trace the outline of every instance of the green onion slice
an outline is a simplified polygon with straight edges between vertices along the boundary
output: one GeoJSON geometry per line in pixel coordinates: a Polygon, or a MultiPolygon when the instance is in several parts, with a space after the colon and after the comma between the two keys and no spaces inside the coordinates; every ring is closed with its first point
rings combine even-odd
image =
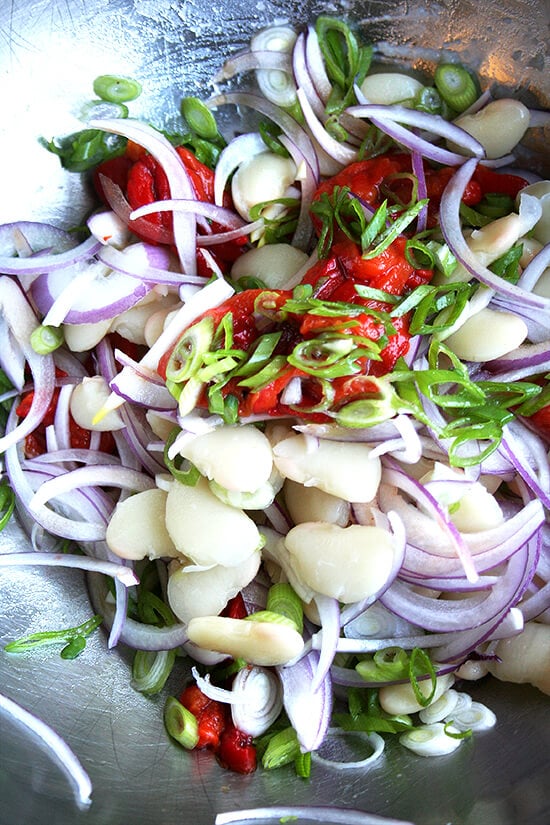
{"type": "Polygon", "coordinates": [[[149,696],[159,693],[163,688],[173,668],[176,658],[176,650],[153,651],[137,650],[134,656],[132,668],[132,687],[137,691],[149,696]]]}
{"type": "Polygon", "coordinates": [[[181,745],[187,749],[193,749],[199,741],[198,724],[196,717],[175,698],[171,696],[167,698],[164,709],[164,721],[167,733],[181,745]]]}
{"type": "Polygon", "coordinates": [[[479,95],[479,85],[469,71],[459,63],[442,63],[435,69],[434,81],[438,92],[448,105],[457,112],[463,112],[476,101],[479,95]]]}
{"type": "Polygon", "coordinates": [[[136,99],[141,93],[142,89],[141,84],[137,81],[128,77],[112,75],[102,75],[95,78],[93,85],[94,93],[103,100],[114,103],[122,103],[136,99]]]}

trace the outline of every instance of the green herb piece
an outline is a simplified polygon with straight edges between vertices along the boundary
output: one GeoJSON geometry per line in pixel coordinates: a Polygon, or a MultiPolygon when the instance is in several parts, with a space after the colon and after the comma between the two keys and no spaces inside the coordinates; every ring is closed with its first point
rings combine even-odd
{"type": "Polygon", "coordinates": [[[43,647],[62,644],[61,657],[69,659],[74,658],[81,653],[85,646],[86,640],[99,626],[104,619],[99,615],[95,615],[91,618],[78,626],[54,631],[45,631],[34,633],[21,639],[12,641],[5,645],[4,650],[11,653],[18,653],[32,651],[43,647]]]}
{"type": "Polygon", "coordinates": [[[320,48],[324,58],[327,74],[333,85],[332,90],[326,105],[326,112],[327,116],[338,115],[355,100],[354,84],[361,85],[371,65],[373,50],[371,46],[364,46],[360,44],[356,36],[344,21],[327,16],[319,16],[317,20],[315,26],[320,48]]]}
{"type": "Polygon", "coordinates": [[[415,697],[420,704],[425,707],[430,704],[435,694],[437,683],[437,678],[434,667],[428,654],[422,648],[414,648],[410,653],[408,674],[415,697]],[[427,673],[431,683],[431,689],[428,695],[425,695],[420,686],[419,675],[424,675],[427,673]]]}
{"type": "Polygon", "coordinates": [[[513,284],[518,282],[521,272],[519,263],[523,253],[523,243],[517,243],[510,248],[507,252],[492,263],[489,268],[493,273],[501,277],[505,280],[513,284]]]}
{"type": "Polygon", "coordinates": [[[482,214],[495,219],[506,215],[514,211],[514,199],[510,196],[503,193],[486,193],[482,199],[477,205],[477,211],[482,214]]]}
{"type": "Polygon", "coordinates": [[[164,708],[164,722],[167,733],[181,745],[187,749],[193,749],[199,741],[198,724],[196,717],[175,698],[175,697],[169,696],[166,701],[164,708]]]}
{"type": "Polygon", "coordinates": [[[15,508],[15,493],[9,485],[6,479],[2,479],[0,483],[0,532],[4,529],[10,520],[15,508]]]}
{"type": "Polygon", "coordinates": [[[300,748],[295,730],[291,727],[287,727],[271,736],[268,740],[267,745],[262,757],[262,766],[267,770],[275,769],[294,762],[300,753],[300,748]]]}
{"type": "Polygon", "coordinates": [[[289,157],[290,154],[284,145],[280,142],[279,137],[283,132],[280,128],[270,121],[263,121],[257,126],[261,136],[268,149],[275,154],[285,157],[289,157]]]}
{"type": "Polygon", "coordinates": [[[49,151],[59,156],[63,168],[73,172],[84,172],[92,169],[104,161],[124,153],[127,143],[126,138],[99,130],[91,129],[87,129],[62,137],[56,137],[49,141],[41,138],[39,142],[49,151]]]}

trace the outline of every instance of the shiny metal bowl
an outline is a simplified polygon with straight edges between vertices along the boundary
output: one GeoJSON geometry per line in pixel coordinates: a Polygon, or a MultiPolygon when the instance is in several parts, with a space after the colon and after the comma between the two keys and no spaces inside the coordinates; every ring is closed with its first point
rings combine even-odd
{"type": "MultiPolygon", "coordinates": [[[[7,641],[34,631],[77,624],[91,614],[81,574],[12,568],[0,575],[0,690],[57,729],[78,754],[94,785],[93,804],[86,813],[76,809],[65,774],[38,746],[5,716],[0,717],[0,825],[141,825],[212,824],[217,812],[276,804],[315,804],[356,808],[425,825],[547,825],[550,820],[550,718],[548,698],[533,689],[486,680],[473,686],[471,691],[497,713],[498,727],[464,744],[455,754],[432,761],[412,756],[390,745],[384,756],[369,772],[334,772],[316,766],[310,780],[297,779],[290,769],[244,777],[223,771],[207,753],[188,754],[168,740],[162,724],[162,698],[147,699],[130,688],[130,660],[123,650],[107,652],[105,638],[96,633],[82,656],[68,663],[50,651],[13,657],[2,650],[7,641]]],[[[380,60],[430,68],[443,48],[458,53],[473,67],[538,108],[549,105],[548,9],[541,0],[487,0],[483,3],[455,0],[372,0],[319,3],[264,0],[76,0],[14,0],[0,4],[1,178],[0,221],[46,219],[68,228],[81,220],[91,199],[86,182],[61,170],[57,159],[40,148],[37,139],[75,130],[80,106],[91,97],[92,78],[106,72],[126,74],[143,80],[144,92],[132,111],[166,127],[176,122],[181,94],[207,95],[208,82],[224,55],[245,46],[251,32],[273,21],[305,22],[321,12],[342,15],[358,22],[370,40],[380,42],[380,60]]],[[[23,532],[15,525],[0,537],[0,550],[7,553],[27,545],[23,532]]],[[[548,163],[547,136],[541,135],[528,147],[540,169],[548,163]]],[[[182,672],[172,676],[167,691],[177,692],[182,672]]]]}

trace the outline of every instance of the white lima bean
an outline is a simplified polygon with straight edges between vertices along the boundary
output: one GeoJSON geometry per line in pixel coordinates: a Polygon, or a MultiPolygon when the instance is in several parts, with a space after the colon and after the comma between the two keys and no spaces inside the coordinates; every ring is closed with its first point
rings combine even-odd
{"type": "Polygon", "coordinates": [[[501,508],[497,501],[481,482],[468,481],[464,471],[449,467],[439,462],[435,462],[432,470],[424,476],[420,480],[442,506],[448,508],[450,519],[460,532],[471,533],[486,530],[496,527],[504,522],[504,516],[501,508]],[[446,481],[456,481],[456,484],[445,484],[446,481]]]}
{"type": "Polygon", "coordinates": [[[107,527],[106,542],[111,551],[119,557],[132,560],[151,559],[178,556],[178,552],[166,529],[165,522],[165,514],[167,494],[162,489],[154,488],[133,495],[118,503],[107,527]]]}
{"type": "Polygon", "coordinates": [[[302,637],[296,630],[289,626],[267,622],[255,621],[217,616],[192,618],[188,626],[188,633],[190,641],[205,649],[227,654],[235,659],[242,658],[249,664],[261,666],[274,666],[286,664],[302,652],[304,645],[302,637]]]}
{"type": "Polygon", "coordinates": [[[237,258],[231,269],[231,277],[234,281],[246,276],[259,278],[270,289],[289,289],[295,286],[297,282],[295,276],[309,259],[305,252],[285,243],[275,243],[253,248],[237,258]]]}
{"type": "Polygon", "coordinates": [[[524,342],[528,335],[528,329],[526,323],[518,316],[512,313],[493,310],[485,308],[470,317],[454,332],[446,338],[446,345],[461,359],[477,363],[481,363],[501,357],[517,348],[524,342]]]}
{"type": "MultiPolygon", "coordinates": [[[[379,699],[382,709],[390,714],[395,715],[414,713],[426,707],[419,702],[410,683],[394,685],[388,685],[379,689],[379,699]]],[[[431,703],[436,701],[454,684],[454,674],[445,674],[436,678],[436,688],[431,703]]],[[[419,691],[427,698],[430,694],[432,689],[431,679],[426,679],[418,682],[419,691]]]]}
{"type": "Polygon", "coordinates": [[[362,83],[360,89],[370,103],[379,104],[394,104],[414,98],[425,87],[416,79],[403,73],[382,72],[378,73],[369,73],[362,83]]]}
{"type": "Polygon", "coordinates": [[[240,215],[246,220],[250,220],[250,209],[257,204],[278,199],[284,196],[287,190],[296,177],[297,169],[292,159],[283,157],[270,152],[262,152],[241,163],[234,175],[231,184],[233,202],[240,215]]]}
{"type": "Polygon", "coordinates": [[[115,410],[110,412],[98,421],[94,422],[95,417],[102,408],[110,395],[110,389],[104,378],[99,376],[84,377],[82,381],[74,387],[70,400],[70,411],[77,424],[85,429],[101,432],[119,430],[125,427],[119,413],[115,410]]]}
{"type": "Polygon", "coordinates": [[[280,473],[287,478],[305,485],[316,487],[326,492],[351,502],[370,502],[375,496],[381,479],[381,465],[379,457],[371,457],[371,448],[364,444],[312,439],[302,434],[292,436],[277,443],[273,449],[274,462],[280,473]]]}
{"type": "Polygon", "coordinates": [[[67,346],[72,352],[86,352],[96,346],[105,336],[109,331],[112,323],[112,319],[96,322],[97,323],[77,324],[63,324],[64,339],[67,346]]]}
{"type": "MultiPolygon", "coordinates": [[[[511,152],[523,137],[530,123],[530,114],[528,108],[518,100],[503,98],[489,103],[478,112],[474,114],[463,114],[453,122],[475,138],[483,145],[488,159],[493,159],[501,157],[511,152]]],[[[449,148],[458,149],[454,144],[449,144],[449,148]]]]}
{"type": "Polygon", "coordinates": [[[536,687],[544,693],[550,695],[550,625],[534,622],[528,622],[521,633],[511,638],[500,640],[491,650],[499,659],[487,661],[488,670],[499,680],[517,683],[527,683],[536,687]]]}
{"type": "Polygon", "coordinates": [[[220,501],[211,491],[206,480],[201,477],[195,486],[188,486],[176,481],[172,483],[168,492],[166,507],[166,527],[178,551],[189,558],[198,566],[206,567],[218,564],[228,566],[239,565],[252,554],[260,549],[262,541],[256,524],[242,511],[220,501]]]}
{"type": "Polygon", "coordinates": [[[315,522],[297,525],[290,530],[284,540],[284,544],[289,554],[289,561],[297,577],[307,586],[317,592],[345,603],[359,601],[376,593],[387,581],[392,569],[394,556],[393,540],[390,532],[378,527],[355,525],[343,528],[329,523],[315,522]]]}
{"type": "Polygon", "coordinates": [[[248,493],[252,493],[268,482],[273,468],[273,459],[271,445],[266,436],[256,427],[251,425],[232,425],[222,426],[195,437],[182,445],[179,453],[194,464],[204,476],[228,490],[248,493]]]}
{"type": "Polygon", "coordinates": [[[146,345],[147,341],[144,332],[146,324],[151,317],[159,311],[170,312],[179,302],[178,295],[170,294],[163,296],[153,290],[134,306],[118,315],[113,321],[111,331],[117,333],[130,342],[140,345],[146,345]]]}
{"type": "Polygon", "coordinates": [[[334,496],[315,487],[307,487],[297,482],[287,479],[284,485],[284,498],[287,509],[294,523],[298,524],[306,522],[329,522],[344,528],[349,522],[351,507],[349,502],[339,497],[334,496]]]}
{"type": "Polygon", "coordinates": [[[254,553],[240,564],[230,567],[218,565],[202,570],[182,566],[176,562],[171,567],[167,588],[167,597],[171,608],[180,621],[187,623],[193,618],[201,616],[216,615],[221,612],[229,600],[238,594],[242,588],[249,584],[258,572],[261,558],[259,553],[254,553]]]}

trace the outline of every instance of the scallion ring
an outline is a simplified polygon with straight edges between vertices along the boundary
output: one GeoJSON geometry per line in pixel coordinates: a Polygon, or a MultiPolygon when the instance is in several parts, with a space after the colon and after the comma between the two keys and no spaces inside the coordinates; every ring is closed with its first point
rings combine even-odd
{"type": "Polygon", "coordinates": [[[141,84],[137,81],[128,77],[112,75],[102,75],[95,78],[93,85],[94,93],[100,98],[105,101],[113,103],[122,103],[136,99],[141,94],[142,88],[141,84]]]}

